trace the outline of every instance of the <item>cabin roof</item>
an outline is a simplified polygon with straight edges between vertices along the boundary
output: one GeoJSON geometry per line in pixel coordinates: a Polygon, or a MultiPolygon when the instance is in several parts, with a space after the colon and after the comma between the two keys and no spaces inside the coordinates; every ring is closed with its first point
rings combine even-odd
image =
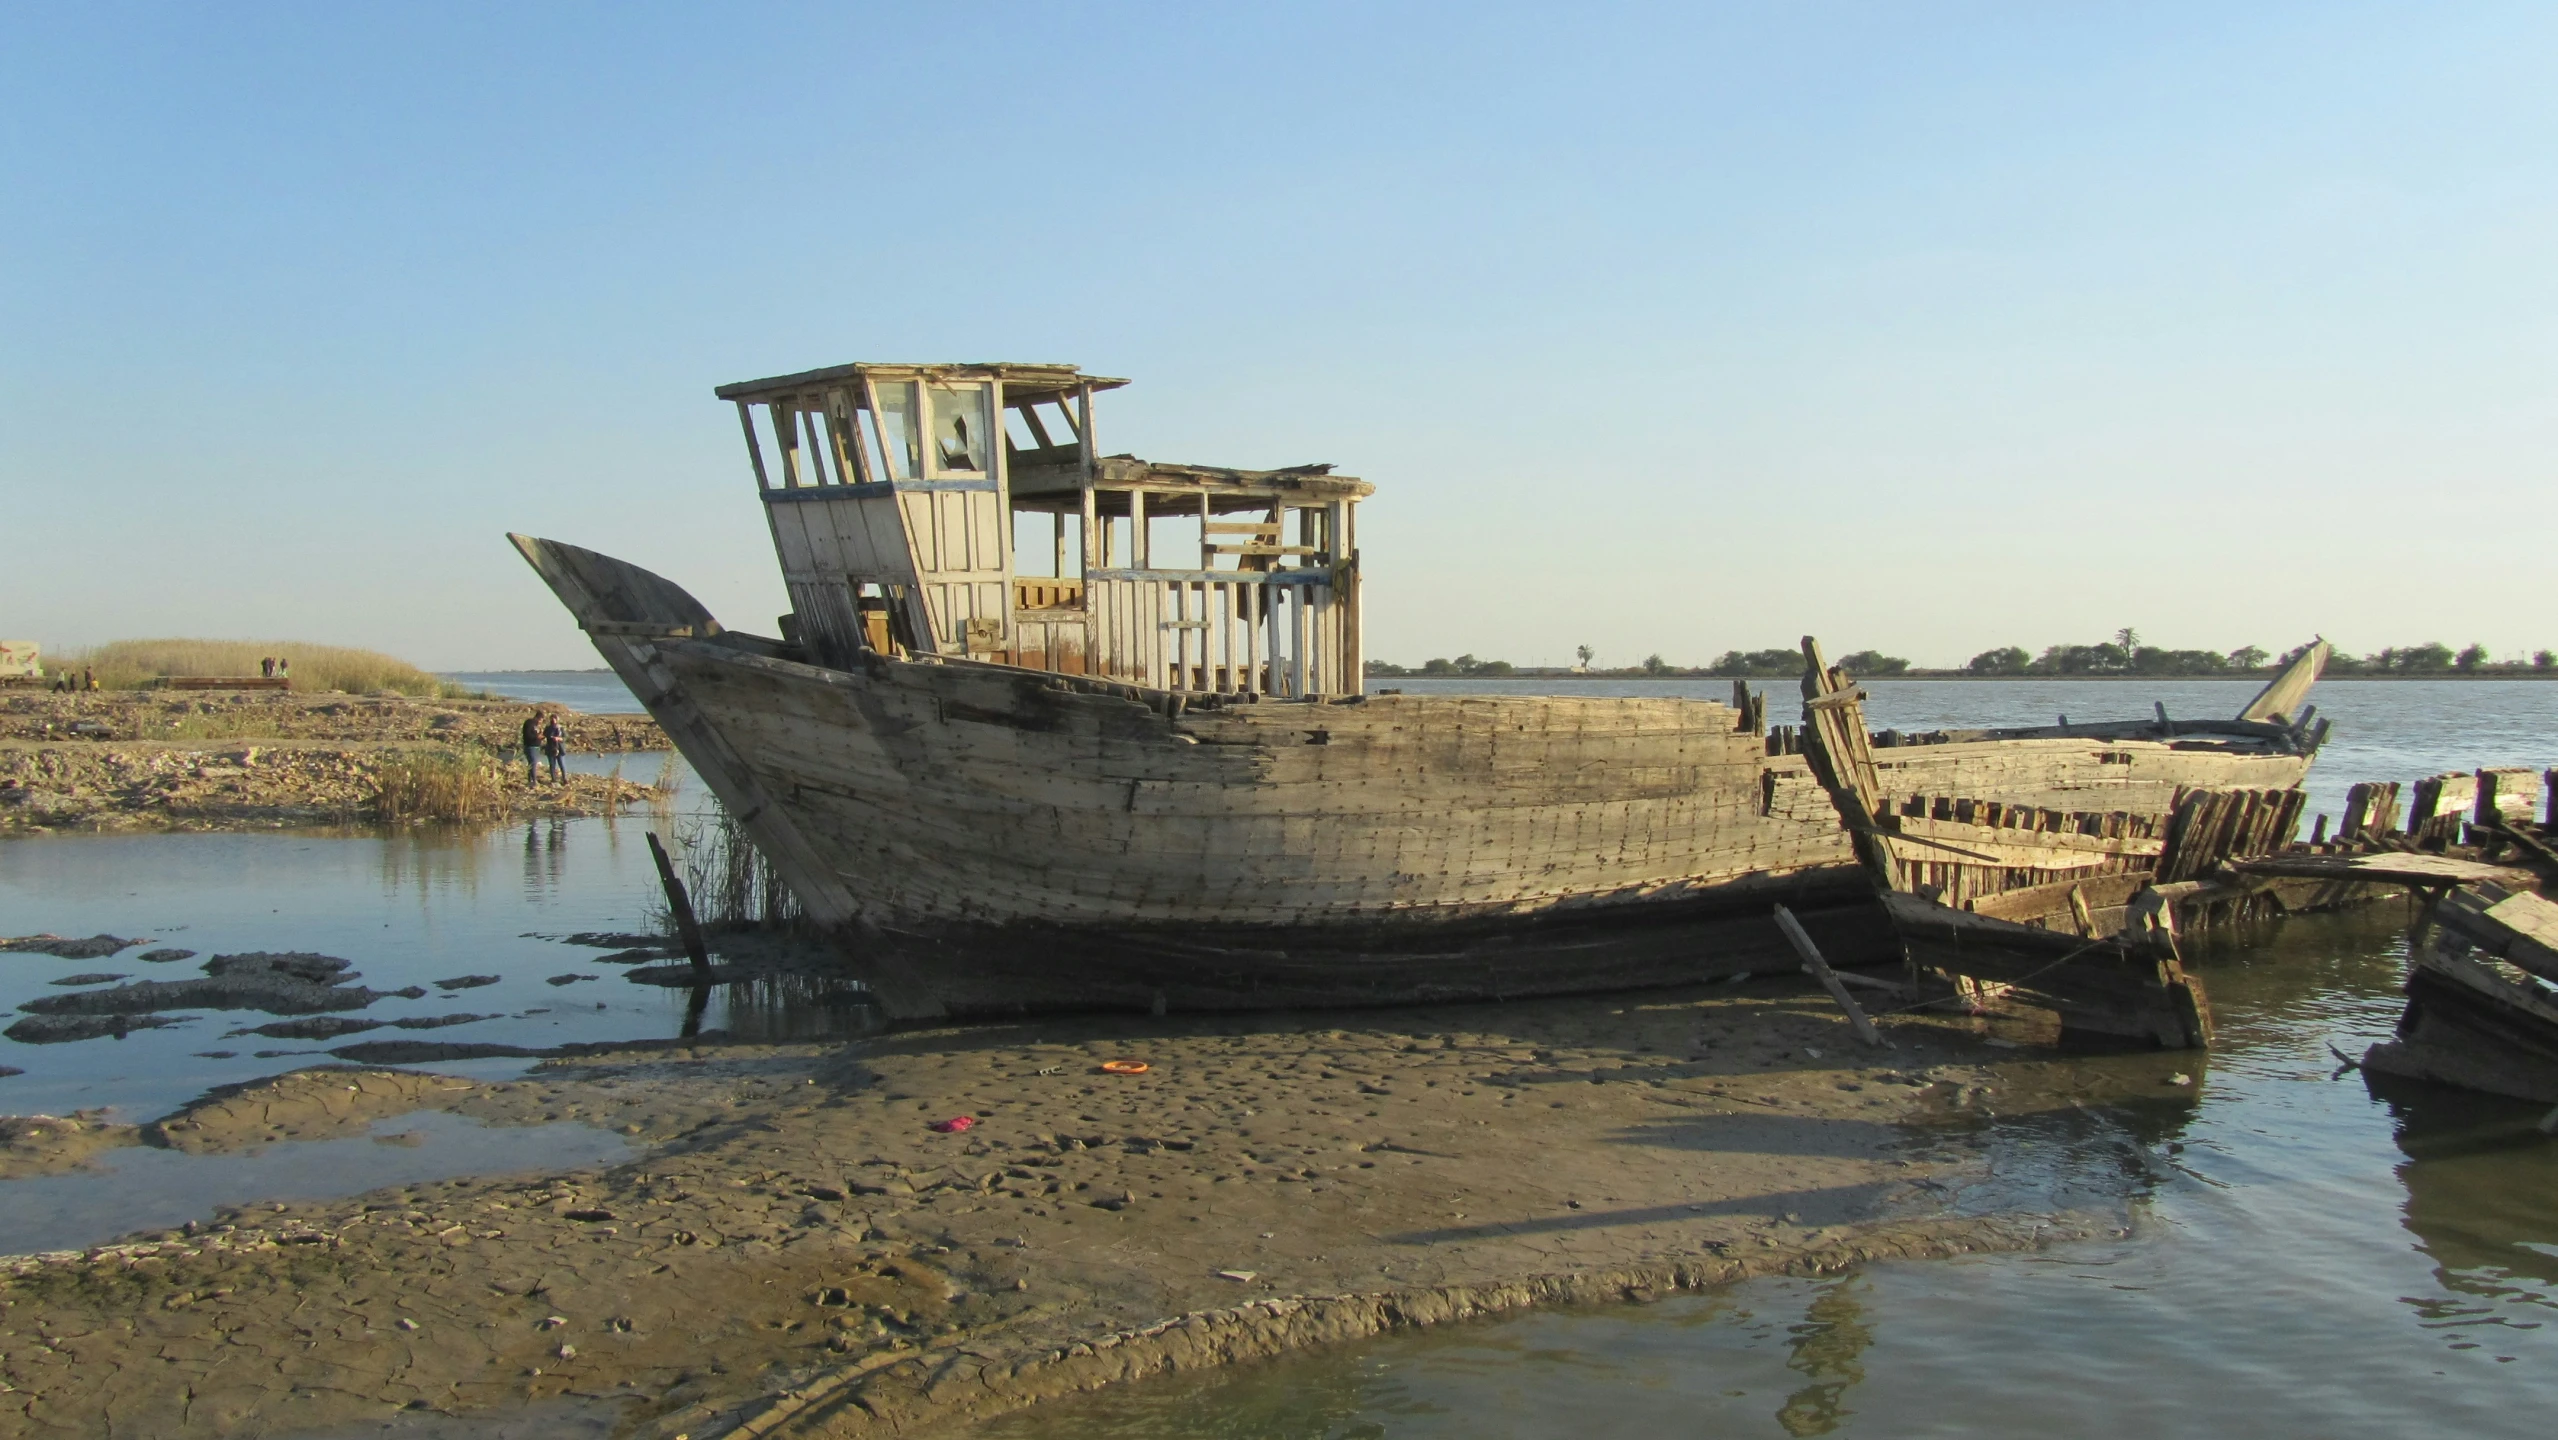
{"type": "MultiPolygon", "coordinates": [[[[813,390],[822,390],[865,378],[896,379],[1000,379],[1004,383],[1007,406],[1062,398],[1087,385],[1096,391],[1119,388],[1130,383],[1127,379],[1085,375],[1075,365],[1007,362],[971,363],[856,362],[780,376],[731,383],[715,388],[717,398],[735,401],[761,401],[786,398],[813,390]]],[[[851,393],[856,408],[864,404],[860,390],[851,393]]]]}

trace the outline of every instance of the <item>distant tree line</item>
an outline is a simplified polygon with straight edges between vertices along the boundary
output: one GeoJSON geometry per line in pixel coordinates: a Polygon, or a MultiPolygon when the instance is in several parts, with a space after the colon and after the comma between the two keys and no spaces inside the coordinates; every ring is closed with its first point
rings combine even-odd
{"type": "Polygon", "coordinates": [[[1516,674],[1516,668],[1511,662],[1500,660],[1481,660],[1470,653],[1453,658],[1432,658],[1416,669],[1374,659],[1365,663],[1364,673],[1370,676],[1388,676],[1500,677],[1516,674]]]}
{"type": "MultiPolygon", "coordinates": [[[[1832,662],[1856,676],[1868,678],[1926,674],[1967,674],[1977,676],[2199,676],[2259,674],[2288,664],[2310,647],[2298,646],[2277,656],[2254,644],[2226,652],[2162,647],[2143,643],[2137,631],[2127,627],[2104,642],[2046,647],[2039,656],[2015,645],[1980,651],[1957,672],[1914,670],[1908,660],[1868,649],[1841,656],[1832,662]]],[[[2527,661],[2493,661],[2483,643],[2456,649],[2436,641],[2418,645],[2388,647],[2364,657],[2338,651],[2328,660],[2327,673],[2337,675],[2549,675],[2558,671],[2558,652],[2536,649],[2527,661]]],[[[1593,648],[1578,646],[1581,673],[1606,676],[1792,678],[1803,673],[1802,652],[1791,647],[1727,651],[1705,666],[1681,666],[1654,652],[1635,665],[1615,668],[1592,667],[1593,648]]],[[[1479,659],[1469,654],[1450,659],[1434,658],[1415,669],[1372,659],[1365,672],[1372,676],[1498,677],[1523,673],[1508,661],[1479,659]]]]}
{"type": "MultiPolygon", "coordinates": [[[[2229,652],[2171,649],[2140,644],[2136,631],[2126,629],[2107,643],[2050,646],[2038,657],[2015,645],[1981,652],[1966,662],[1965,671],[1977,675],[2206,675],[2262,672],[2288,664],[2310,647],[2299,645],[2277,657],[2252,644],[2229,652]]],[[[2385,648],[2366,657],[2338,651],[2327,661],[2328,674],[2402,674],[2411,675],[2547,673],[2558,667],[2558,656],[2546,648],[2534,651],[2528,662],[2494,662],[2483,644],[2474,643],[2457,651],[2439,641],[2418,645],[2385,648]]]]}

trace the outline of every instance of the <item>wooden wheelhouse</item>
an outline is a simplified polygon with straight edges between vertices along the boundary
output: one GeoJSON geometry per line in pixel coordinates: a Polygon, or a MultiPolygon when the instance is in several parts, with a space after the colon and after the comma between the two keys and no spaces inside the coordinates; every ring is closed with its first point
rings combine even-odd
{"type": "Polygon", "coordinates": [[[1093,397],[1128,383],[1055,364],[862,364],[721,386],[715,393],[735,403],[794,611],[782,619],[786,638],[818,663],[844,669],[865,651],[901,658],[933,657],[1093,676],[1177,694],[1293,697],[1358,695],[1362,690],[1356,506],[1374,487],[1320,465],[1264,471],[1159,463],[1097,451],[1093,397]]]}

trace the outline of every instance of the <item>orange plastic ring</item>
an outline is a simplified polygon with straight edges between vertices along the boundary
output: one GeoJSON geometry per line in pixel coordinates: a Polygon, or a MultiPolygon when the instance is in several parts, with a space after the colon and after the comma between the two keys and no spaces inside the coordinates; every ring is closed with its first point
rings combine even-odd
{"type": "Polygon", "coordinates": [[[1149,1072],[1150,1066],[1147,1062],[1128,1060],[1110,1060],[1102,1062],[1100,1068],[1107,1073],[1126,1075],[1144,1074],[1149,1072]]]}

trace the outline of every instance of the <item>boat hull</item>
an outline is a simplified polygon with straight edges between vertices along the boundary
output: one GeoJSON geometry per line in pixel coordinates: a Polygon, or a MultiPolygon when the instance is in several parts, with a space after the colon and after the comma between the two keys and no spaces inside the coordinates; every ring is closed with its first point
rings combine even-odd
{"type": "MultiPolygon", "coordinates": [[[[1605,991],[1795,966],[1771,915],[1780,902],[1797,912],[1841,966],[1898,958],[1834,815],[1798,756],[1773,756],[1730,706],[1686,699],[1381,695],[1341,701],[1231,701],[1193,710],[1171,695],[1010,667],[863,655],[843,669],[807,664],[779,643],[726,633],[693,598],[660,577],[587,550],[519,537],[518,543],[736,820],[895,1013],[919,1016],[1088,1007],[1213,1008],[1393,1003],[1605,991]]],[[[1941,745],[1896,752],[1915,786],[2123,796],[2192,783],[2214,757],[2094,741],[1941,745]]]]}

